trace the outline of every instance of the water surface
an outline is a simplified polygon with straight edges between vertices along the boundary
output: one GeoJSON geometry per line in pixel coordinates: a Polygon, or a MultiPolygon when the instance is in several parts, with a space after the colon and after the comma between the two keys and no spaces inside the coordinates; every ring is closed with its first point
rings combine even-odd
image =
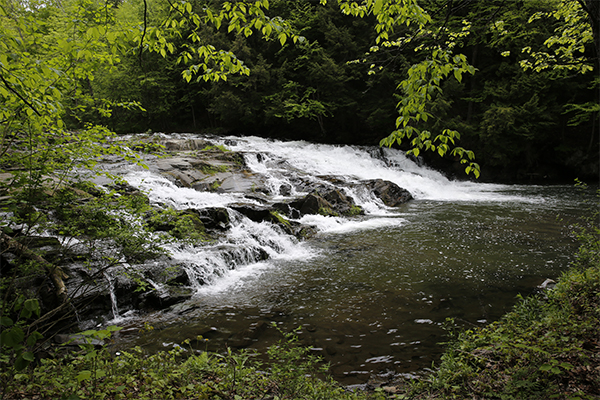
{"type": "MultiPolygon", "coordinates": [[[[241,219],[227,239],[234,246],[272,246],[269,260],[211,269],[209,284],[199,285],[192,300],[171,310],[141,317],[129,322],[122,335],[124,343],[141,345],[151,350],[164,349],[200,335],[209,340],[197,346],[223,352],[226,347],[249,348],[262,352],[282,337],[272,324],[286,332],[301,326],[300,340],[330,363],[333,376],[344,384],[364,383],[370,376],[414,372],[431,366],[444,348],[438,344],[445,340],[442,326],[448,317],[461,326],[481,326],[498,319],[512,307],[518,294],[529,295],[547,278],[556,278],[570,265],[577,245],[572,233],[574,223],[585,210],[583,197],[572,186],[512,186],[450,181],[437,172],[416,165],[399,153],[389,152],[384,160],[371,157],[372,149],[318,145],[299,142],[269,142],[255,137],[229,145],[246,149],[250,167],[270,178],[276,195],[278,184],[290,183],[295,173],[317,179],[322,175],[335,175],[349,181],[380,178],[395,182],[411,191],[415,200],[393,210],[365,194],[350,193],[366,211],[366,216],[348,218],[305,216],[299,222],[316,226],[318,234],[305,242],[299,242],[270,226],[241,219]],[[154,327],[152,331],[140,333],[144,320],[154,327]]],[[[210,196],[174,187],[154,187],[155,201],[165,202],[166,195],[176,207],[185,208],[202,196],[202,202],[210,196]]],[[[206,249],[187,249],[181,259],[194,264],[194,268],[206,271],[209,260],[206,249]]],[[[130,183],[150,186],[151,179],[135,180],[136,172],[129,176],[130,183]]],[[[220,206],[227,206],[229,201],[228,194],[213,200],[220,206]]]]}

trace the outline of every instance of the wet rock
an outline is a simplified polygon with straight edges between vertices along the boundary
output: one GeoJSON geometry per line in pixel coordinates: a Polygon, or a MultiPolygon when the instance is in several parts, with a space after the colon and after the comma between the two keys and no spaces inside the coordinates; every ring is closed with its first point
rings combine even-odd
{"type": "Polygon", "coordinates": [[[291,194],[292,186],[284,183],[284,184],[281,185],[278,190],[280,195],[284,196],[288,196],[291,194]]]}
{"type": "Polygon", "coordinates": [[[270,221],[271,219],[271,211],[269,208],[252,205],[246,204],[234,204],[229,207],[240,213],[248,218],[253,221],[257,222],[270,221]]]}
{"type": "MultiPolygon", "coordinates": [[[[166,281],[165,284],[172,286],[189,286],[191,283],[190,279],[188,275],[183,269],[179,269],[175,275],[175,276],[166,281]]],[[[204,281],[199,283],[204,284],[204,281]]]]}
{"type": "Polygon", "coordinates": [[[212,145],[212,142],[202,139],[171,139],[173,140],[168,140],[161,144],[165,145],[165,150],[172,151],[200,150],[212,145]]]}
{"type": "Polygon", "coordinates": [[[342,190],[338,189],[333,189],[323,194],[323,198],[329,202],[333,207],[333,211],[340,215],[350,216],[355,215],[364,214],[364,211],[360,207],[356,205],[353,198],[345,194],[342,190]]]}
{"type": "Polygon", "coordinates": [[[230,193],[250,193],[254,192],[261,193],[270,194],[269,190],[266,187],[266,180],[261,176],[257,174],[251,174],[243,170],[241,173],[231,174],[223,179],[218,190],[221,192],[230,193]]]}
{"type": "Polygon", "coordinates": [[[171,157],[158,159],[154,163],[154,170],[172,179],[176,185],[202,191],[243,192],[250,191],[252,187],[259,186],[259,177],[244,170],[245,162],[243,155],[235,152],[227,152],[207,142],[203,141],[195,144],[186,143],[180,146],[170,142],[167,148],[172,149],[183,150],[171,157]],[[190,152],[199,148],[198,143],[205,144],[200,151],[190,152]]]}
{"type": "Polygon", "coordinates": [[[406,190],[400,187],[396,184],[392,182],[380,179],[376,179],[363,182],[367,188],[369,188],[376,196],[382,200],[384,204],[390,207],[396,207],[413,199],[412,195],[406,190]]]}
{"type": "Polygon", "coordinates": [[[230,225],[230,218],[228,213],[226,209],[221,207],[209,207],[211,208],[196,209],[191,211],[198,215],[199,219],[203,224],[206,229],[212,230],[223,231],[228,229],[230,225]]]}
{"type": "Polygon", "coordinates": [[[348,196],[340,189],[328,189],[321,192],[314,192],[302,198],[286,203],[277,203],[273,207],[287,216],[291,218],[298,218],[307,214],[338,215],[355,215],[364,213],[360,207],[356,206],[352,197],[348,196]]]}
{"type": "Polygon", "coordinates": [[[289,206],[297,210],[301,216],[308,214],[318,214],[320,210],[333,209],[333,205],[326,200],[320,196],[315,194],[309,194],[303,198],[289,203],[289,206]]]}
{"type": "Polygon", "coordinates": [[[157,310],[164,309],[176,304],[183,302],[191,298],[192,294],[192,289],[167,287],[161,290],[152,290],[145,293],[140,296],[140,302],[139,306],[143,308],[149,308],[157,310]]]}

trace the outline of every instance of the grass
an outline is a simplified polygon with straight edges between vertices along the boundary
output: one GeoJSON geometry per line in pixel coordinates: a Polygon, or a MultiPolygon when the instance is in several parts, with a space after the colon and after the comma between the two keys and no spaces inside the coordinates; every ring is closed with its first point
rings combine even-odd
{"type": "MultiPolygon", "coordinates": [[[[294,333],[284,334],[284,339],[269,349],[270,363],[263,365],[250,353],[229,351],[225,354],[216,354],[194,349],[189,340],[171,350],[148,355],[138,348],[112,355],[104,348],[97,351],[91,344],[82,346],[82,351],[61,357],[42,359],[36,367],[23,373],[11,374],[4,371],[1,375],[3,400],[24,399],[55,399],[72,400],[95,399],[146,399],[150,400],[191,399],[311,399],[352,399],[381,398],[379,394],[353,393],[345,390],[332,380],[317,377],[327,368],[306,348],[299,346],[294,333]]],[[[106,331],[87,331],[88,338],[106,337],[106,331]]],[[[197,337],[193,342],[200,345],[204,339],[197,337]]]]}

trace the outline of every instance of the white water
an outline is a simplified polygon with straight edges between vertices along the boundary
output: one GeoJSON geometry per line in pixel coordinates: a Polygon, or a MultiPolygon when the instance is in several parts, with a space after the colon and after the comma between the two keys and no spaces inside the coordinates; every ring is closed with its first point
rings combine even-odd
{"type": "MultiPolygon", "coordinates": [[[[365,210],[365,216],[349,218],[315,215],[306,215],[297,222],[315,227],[318,233],[341,233],[401,226],[407,222],[397,210],[386,206],[369,192],[351,185],[363,180],[380,179],[391,181],[408,190],[417,200],[485,202],[511,202],[538,203],[546,201],[543,197],[518,195],[518,187],[451,181],[437,171],[416,164],[399,151],[388,149],[313,144],[301,141],[289,142],[274,141],[255,137],[229,137],[214,141],[234,151],[244,152],[248,169],[265,177],[272,202],[296,198],[306,194],[293,183],[299,180],[332,185],[324,176],[340,179],[349,184],[339,187],[365,210]],[[282,195],[279,189],[283,186],[288,187],[288,195],[282,195]]],[[[259,275],[277,259],[304,260],[317,256],[318,252],[268,222],[254,222],[228,208],[232,226],[218,243],[201,246],[174,244],[168,248],[172,258],[185,270],[193,287],[199,292],[218,291],[240,284],[250,276],[259,275]]],[[[259,204],[257,200],[245,197],[244,193],[220,193],[200,192],[190,188],[179,187],[165,177],[153,172],[133,168],[123,176],[128,182],[146,192],[152,203],[181,210],[214,207],[228,207],[234,203],[259,204]]],[[[179,138],[194,137],[179,134],[179,138]]]]}
{"type": "MultiPolygon", "coordinates": [[[[481,324],[498,319],[509,309],[518,293],[526,295],[547,278],[556,278],[568,266],[576,244],[568,234],[574,221],[583,212],[582,201],[571,187],[493,185],[449,180],[440,173],[418,165],[396,150],[345,146],[318,145],[302,142],[282,142],[250,137],[212,140],[245,154],[247,167],[264,182],[271,193],[207,193],[179,187],[164,177],[147,171],[131,170],[124,175],[130,183],[148,192],[151,202],[180,209],[214,207],[227,207],[232,222],[216,243],[193,246],[175,243],[170,246],[171,258],[186,271],[196,296],[175,308],[152,315],[152,325],[161,324],[161,329],[142,335],[135,344],[155,349],[206,333],[212,352],[235,346],[236,339],[274,322],[285,332],[304,326],[300,337],[304,345],[310,345],[331,364],[331,375],[345,384],[365,383],[369,376],[410,373],[430,366],[439,354],[443,333],[441,326],[448,317],[470,324],[481,324]],[[303,196],[314,187],[329,186],[333,182],[363,208],[365,215],[351,218],[306,214],[296,222],[313,227],[317,235],[301,242],[271,223],[251,221],[233,210],[235,203],[257,204],[262,197],[267,204],[289,201],[303,196]],[[385,179],[409,190],[416,199],[397,208],[387,207],[357,182],[368,179],[385,179]]],[[[281,338],[269,329],[254,336],[250,347],[261,352],[281,338]]],[[[164,259],[143,267],[162,270],[164,259]]],[[[160,291],[162,285],[151,283],[160,291]]],[[[121,308],[121,318],[128,316],[121,308]]]]}
{"type": "MultiPolygon", "coordinates": [[[[420,166],[405,156],[404,152],[393,149],[383,148],[314,144],[301,141],[283,142],[254,137],[237,138],[236,136],[222,139],[221,144],[235,151],[254,152],[261,154],[263,161],[258,161],[256,157],[247,157],[249,165],[254,171],[269,175],[275,186],[278,181],[286,181],[285,177],[292,170],[314,177],[329,175],[344,177],[350,181],[377,179],[388,180],[409,191],[415,199],[424,200],[463,201],[511,201],[536,202],[544,200],[521,196],[510,195],[503,193],[511,187],[506,185],[488,184],[454,181],[449,180],[442,174],[425,166],[420,166]],[[373,157],[373,153],[384,153],[385,160],[373,157]],[[281,161],[285,161],[288,167],[283,169],[281,161]]],[[[363,198],[367,204],[360,204],[373,214],[379,211],[363,198]]]]}

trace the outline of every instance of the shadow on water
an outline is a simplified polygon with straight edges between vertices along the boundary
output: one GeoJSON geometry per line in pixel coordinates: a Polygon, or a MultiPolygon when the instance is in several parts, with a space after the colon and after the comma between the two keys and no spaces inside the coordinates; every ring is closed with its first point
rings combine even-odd
{"type": "Polygon", "coordinates": [[[572,187],[525,187],[505,187],[505,196],[521,196],[525,201],[502,201],[456,202],[417,200],[400,207],[394,214],[364,217],[365,221],[380,222],[379,228],[323,231],[305,244],[315,256],[309,259],[277,259],[243,267],[248,272],[235,279],[224,277],[209,287],[201,288],[192,301],[162,313],[146,316],[154,330],[141,333],[139,320],[121,333],[122,343],[140,345],[152,350],[169,348],[172,344],[201,335],[209,341],[198,343],[198,348],[222,352],[227,347],[256,349],[261,352],[281,338],[272,322],[286,332],[302,325],[300,340],[330,363],[333,377],[344,384],[364,383],[371,375],[415,372],[431,366],[444,349],[439,343],[445,340],[442,325],[449,316],[462,326],[480,326],[498,319],[512,307],[518,294],[529,295],[547,278],[555,278],[567,268],[577,247],[571,226],[582,211],[580,204],[571,197],[572,187]]]}

